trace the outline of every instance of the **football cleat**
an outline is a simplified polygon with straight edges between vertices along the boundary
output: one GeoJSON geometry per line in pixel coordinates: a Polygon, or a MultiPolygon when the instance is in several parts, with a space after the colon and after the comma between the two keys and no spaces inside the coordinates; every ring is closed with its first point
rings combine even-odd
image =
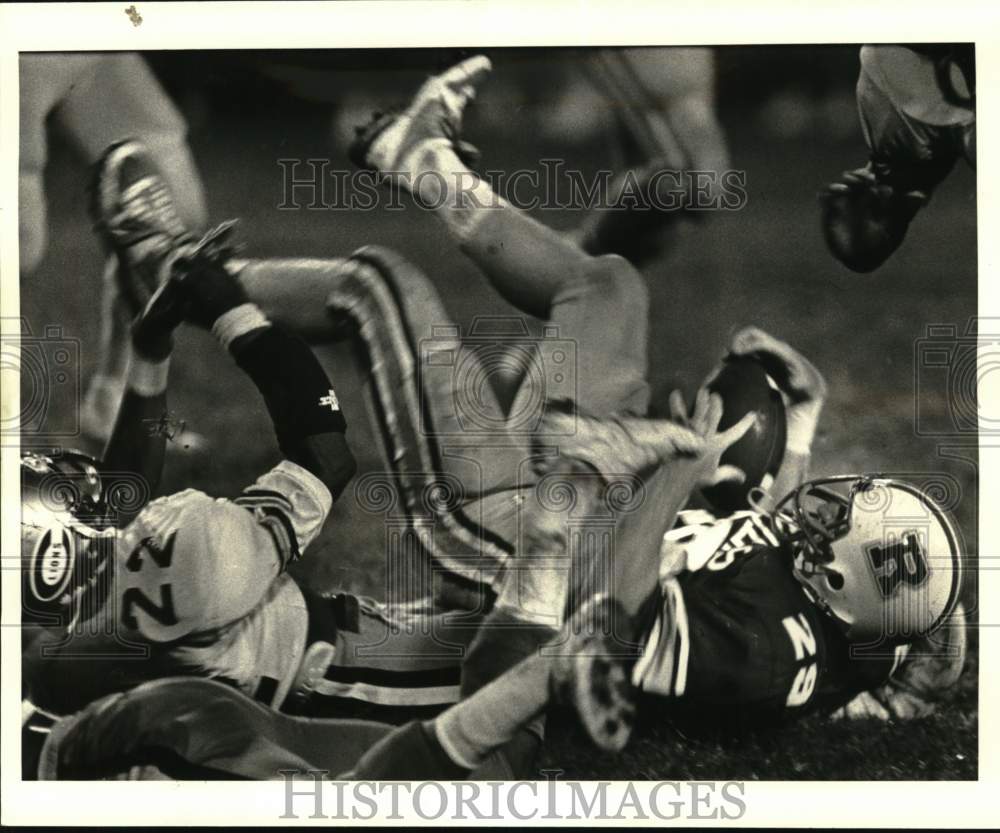
{"type": "Polygon", "coordinates": [[[553,696],[556,702],[571,706],[591,739],[601,750],[619,753],[627,744],[635,722],[637,693],[630,679],[631,666],[635,658],[623,652],[621,643],[614,639],[614,622],[623,623],[629,618],[620,603],[607,597],[598,597],[583,605],[575,614],[572,621],[577,627],[571,628],[568,641],[558,648],[559,654],[554,657],[552,678],[553,696]]]}
{"type": "Polygon", "coordinates": [[[126,300],[134,313],[138,313],[146,304],[168,274],[168,264],[179,243],[191,237],[175,207],[172,195],[144,146],[136,140],[126,140],[110,146],[95,165],[91,189],[91,211],[95,229],[108,249],[117,255],[119,263],[118,277],[126,300]]]}
{"type": "Polygon", "coordinates": [[[472,165],[478,157],[477,149],[459,139],[464,109],[475,96],[477,87],[491,70],[491,62],[486,56],[478,55],[462,61],[439,75],[431,77],[421,86],[408,107],[399,112],[375,115],[369,125],[356,128],[356,137],[348,151],[353,163],[363,170],[384,174],[405,171],[407,159],[429,143],[444,141],[452,146],[462,161],[472,165]]]}

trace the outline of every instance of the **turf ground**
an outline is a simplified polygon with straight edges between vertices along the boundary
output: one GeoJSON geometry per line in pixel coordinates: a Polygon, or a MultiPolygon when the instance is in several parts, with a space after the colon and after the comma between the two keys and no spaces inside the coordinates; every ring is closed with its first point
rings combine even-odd
{"type": "MultiPolygon", "coordinates": [[[[942,450],[939,438],[917,435],[916,380],[921,380],[920,418],[942,421],[953,402],[941,377],[929,391],[914,356],[928,324],[956,324],[960,333],[976,311],[975,178],[965,166],[958,168],[913,227],[901,251],[876,275],[856,276],[829,258],[819,232],[816,194],[823,181],[864,158],[860,136],[835,141],[816,131],[785,140],[760,133],[753,113],[737,107],[722,111],[735,168],[747,171],[748,206],[739,212],[717,213],[676,231],[669,253],[647,270],[652,297],[651,378],[660,395],[679,385],[689,396],[720,354],[728,335],[738,326],[753,322],[795,344],[823,370],[830,384],[830,398],[815,449],[814,472],[885,471],[945,484],[971,555],[976,555],[977,471],[975,450],[942,450]]],[[[455,320],[467,326],[476,315],[511,313],[453,247],[432,218],[410,206],[405,211],[281,211],[281,158],[332,158],[334,167],[347,164],[329,144],[329,112],[322,106],[276,104],[264,117],[233,112],[197,119],[190,141],[204,176],[212,219],[240,216],[248,256],[339,256],[372,241],[398,248],[431,275],[455,320]]],[[[893,725],[833,725],[818,719],[733,745],[688,741],[663,728],[644,735],[619,758],[596,756],[565,726],[555,725],[543,762],[573,778],[887,779],[975,779],[977,771],[977,644],[974,633],[969,665],[956,699],[933,717],[904,728],[893,725]]],[[[210,455],[170,455],[162,488],[167,492],[191,485],[230,496],[279,458],[267,418],[252,387],[204,333],[184,330],[179,339],[172,379],[172,411],[212,441],[210,455]]],[[[79,339],[81,380],[93,371],[98,328],[97,287],[101,258],[85,215],[85,172],[70,150],[56,142],[48,177],[51,246],[39,271],[21,283],[22,312],[36,334],[58,324],[67,338],[79,339]]],[[[348,495],[336,507],[321,541],[310,553],[305,578],[321,588],[342,587],[381,596],[384,578],[383,527],[348,495]]],[[[544,143],[517,125],[516,111],[503,132],[472,116],[467,135],[483,148],[488,168],[535,167],[541,158],[563,156],[571,166],[591,171],[606,162],[601,143],[562,147],[544,143]]],[[[322,350],[351,426],[352,443],[363,471],[381,467],[347,349],[322,350]]],[[[73,396],[53,396],[47,430],[73,426],[73,396]]],[[[577,223],[579,213],[540,212],[540,219],[562,229],[577,223]]]]}

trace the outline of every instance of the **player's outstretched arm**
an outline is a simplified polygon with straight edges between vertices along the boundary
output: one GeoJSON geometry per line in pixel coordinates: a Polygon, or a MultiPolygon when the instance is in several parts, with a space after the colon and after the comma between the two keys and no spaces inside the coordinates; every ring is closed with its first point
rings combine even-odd
{"type": "Polygon", "coordinates": [[[240,284],[218,258],[198,256],[184,266],[188,274],[185,281],[191,301],[188,319],[211,330],[261,392],[273,422],[280,449],[287,459],[312,473],[324,483],[335,500],[356,472],[356,464],[345,438],[346,422],[329,378],[310,348],[300,339],[270,321],[258,307],[250,301],[240,284]]]}
{"type": "Polygon", "coordinates": [[[187,300],[180,284],[179,276],[170,276],[149,300],[132,325],[131,346],[125,389],[113,429],[103,455],[104,469],[112,478],[116,472],[138,474],[147,483],[149,495],[154,493],[161,477],[167,437],[170,429],[167,413],[166,395],[170,358],[173,345],[173,332],[183,319],[187,300]]]}

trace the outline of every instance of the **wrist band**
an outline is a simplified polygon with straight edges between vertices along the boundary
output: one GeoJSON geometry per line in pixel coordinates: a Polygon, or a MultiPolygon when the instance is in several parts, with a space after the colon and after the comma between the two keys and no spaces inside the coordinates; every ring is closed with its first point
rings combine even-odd
{"type": "Polygon", "coordinates": [[[821,400],[808,403],[803,403],[790,407],[786,413],[787,422],[786,447],[787,451],[809,456],[823,404],[821,400]]]}
{"type": "Polygon", "coordinates": [[[270,326],[270,322],[257,305],[249,302],[240,305],[229,310],[217,318],[212,327],[212,334],[228,349],[234,340],[245,334],[254,330],[270,326]]]}
{"type": "Polygon", "coordinates": [[[129,389],[142,397],[153,397],[163,394],[167,389],[170,358],[157,362],[151,361],[143,358],[133,350],[130,354],[126,374],[126,383],[129,389]]]}

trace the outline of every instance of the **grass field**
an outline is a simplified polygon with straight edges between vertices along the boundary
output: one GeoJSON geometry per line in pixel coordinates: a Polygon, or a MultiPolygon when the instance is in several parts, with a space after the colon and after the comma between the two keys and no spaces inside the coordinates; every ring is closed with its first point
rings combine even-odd
{"type": "MultiPolygon", "coordinates": [[[[958,168],[914,226],[902,250],[875,276],[849,274],[828,256],[819,232],[816,193],[826,179],[863,159],[861,139],[837,142],[814,135],[782,140],[765,137],[751,125],[749,112],[723,112],[735,167],[747,171],[748,206],[740,212],[713,214],[702,223],[681,228],[668,255],[647,270],[652,297],[651,377],[658,393],[679,386],[690,396],[735,327],[753,322],[794,343],[822,369],[830,383],[830,398],[815,449],[814,472],[884,471],[948,483],[971,557],[976,556],[977,476],[975,444],[952,453],[915,431],[915,345],[929,324],[954,323],[961,332],[976,311],[975,178],[966,167],[958,168]]],[[[378,242],[403,251],[432,277],[456,321],[467,325],[476,314],[510,312],[449,242],[432,217],[411,207],[404,211],[280,211],[281,173],[277,158],[330,157],[328,114],[319,106],[278,110],[268,119],[205,116],[190,139],[204,177],[213,220],[238,216],[249,256],[341,256],[364,243],[378,242]]],[[[816,718],[782,732],[726,745],[685,740],[665,728],[646,733],[618,759],[595,755],[564,724],[555,725],[543,765],[565,770],[567,777],[606,778],[883,779],[977,778],[977,644],[974,633],[969,665],[957,698],[934,717],[905,728],[893,725],[832,725],[816,718]]],[[[210,455],[171,455],[162,489],[167,492],[191,485],[230,496],[279,458],[267,417],[251,385],[203,332],[182,332],[172,375],[172,410],[213,442],[210,455]]],[[[53,324],[81,343],[81,378],[86,381],[94,366],[98,327],[97,285],[101,258],[84,213],[86,174],[70,151],[56,143],[48,176],[51,245],[41,269],[21,284],[22,312],[36,334],[53,324]]],[[[348,496],[337,505],[321,541],[310,554],[306,578],[319,587],[343,587],[380,596],[384,573],[383,528],[348,496]]],[[[570,165],[591,171],[603,162],[600,146],[545,147],[517,126],[514,113],[510,130],[499,135],[474,117],[467,134],[483,148],[489,168],[533,167],[541,158],[564,155],[570,165]]],[[[351,440],[363,472],[380,466],[349,354],[340,349],[323,351],[351,426],[351,440]]],[[[949,408],[948,389],[940,382],[920,401],[921,415],[941,419],[949,408]]],[[[72,400],[54,401],[47,425],[53,431],[72,424],[72,400]]],[[[581,218],[567,211],[541,215],[543,221],[564,229],[581,218]]],[[[333,166],[344,164],[334,150],[333,166]]]]}

